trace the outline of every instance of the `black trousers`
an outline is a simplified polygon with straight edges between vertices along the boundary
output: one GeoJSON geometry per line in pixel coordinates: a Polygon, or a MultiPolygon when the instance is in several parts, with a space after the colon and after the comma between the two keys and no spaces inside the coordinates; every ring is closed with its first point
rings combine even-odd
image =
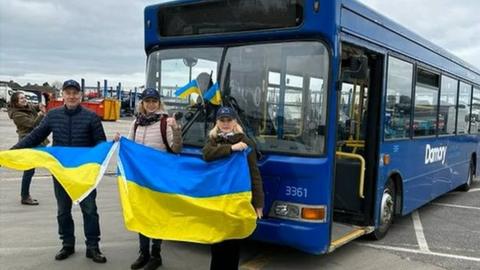
{"type": "Polygon", "coordinates": [[[211,245],[211,259],[210,270],[237,270],[239,265],[240,241],[242,240],[227,240],[222,242],[211,245]]]}

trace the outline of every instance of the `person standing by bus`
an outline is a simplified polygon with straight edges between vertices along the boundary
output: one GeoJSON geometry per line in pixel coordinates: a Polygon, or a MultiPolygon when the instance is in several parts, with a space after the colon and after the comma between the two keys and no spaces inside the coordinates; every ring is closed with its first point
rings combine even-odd
{"type": "MultiPolygon", "coordinates": [[[[64,101],[64,106],[49,111],[42,122],[28,135],[11,148],[16,149],[33,147],[39,144],[47,138],[51,132],[53,139],[53,146],[84,147],[91,147],[106,140],[105,133],[100,118],[93,112],[86,109],[81,106],[82,92],[80,85],[76,80],[66,80],[62,87],[62,93],[64,101]]],[[[62,244],[62,248],[55,256],[55,260],[64,260],[71,256],[75,251],[75,246],[74,223],[71,212],[72,208],[72,200],[57,180],[53,176],[54,191],[57,202],[57,214],[58,230],[62,244]]],[[[100,251],[99,246],[100,236],[99,217],[96,202],[96,190],[93,190],[87,197],[80,202],[80,207],[82,212],[83,218],[84,231],[86,239],[86,257],[97,263],[104,263],[108,260],[100,251]]]]}
{"type": "MultiPolygon", "coordinates": [[[[16,92],[12,94],[8,111],[9,118],[13,120],[14,124],[16,125],[19,141],[31,132],[41,121],[44,117],[46,111],[44,106],[35,107],[27,101],[25,94],[21,92],[16,92]]],[[[34,199],[30,196],[30,186],[35,169],[25,170],[23,174],[21,188],[21,204],[26,205],[39,205],[38,201],[34,199]]],[[[44,146],[48,145],[49,142],[47,138],[40,144],[44,146]]]]}
{"type": "MultiPolygon", "coordinates": [[[[258,219],[262,218],[264,203],[264,196],[261,176],[257,165],[257,161],[255,147],[254,143],[244,134],[242,127],[238,124],[236,112],[230,107],[220,107],[216,114],[216,124],[209,133],[208,141],[202,150],[204,160],[208,162],[227,157],[237,151],[244,151],[249,147],[253,149],[248,155],[248,163],[251,177],[252,195],[252,203],[255,209],[258,219]]],[[[228,240],[211,245],[211,259],[210,270],[231,270],[238,269],[240,248],[240,240],[228,240]]]]}
{"type": "MultiPolygon", "coordinates": [[[[176,122],[175,118],[169,117],[165,110],[158,91],[153,88],[146,88],[142,94],[142,99],[139,105],[139,114],[133,122],[129,133],[128,138],[138,143],[163,151],[174,153],[179,153],[182,148],[182,139],[181,128],[176,122]]],[[[162,259],[160,254],[162,239],[152,239],[140,233],[139,234],[139,256],[131,266],[131,269],[140,269],[143,267],[148,270],[153,270],[162,265],[162,259]],[[150,242],[153,243],[150,250],[150,242]]],[[[120,135],[118,132],[115,137],[115,141],[119,141],[120,135]]]]}

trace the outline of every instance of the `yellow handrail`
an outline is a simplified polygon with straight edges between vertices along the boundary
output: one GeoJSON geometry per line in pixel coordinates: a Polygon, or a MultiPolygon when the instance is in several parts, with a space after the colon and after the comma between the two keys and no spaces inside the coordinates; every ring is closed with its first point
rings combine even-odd
{"type": "Polygon", "coordinates": [[[361,155],[337,151],[336,154],[336,156],[347,158],[356,159],[360,161],[360,180],[359,191],[359,195],[361,198],[365,198],[364,193],[364,181],[365,165],[365,161],[363,157],[361,155]]]}

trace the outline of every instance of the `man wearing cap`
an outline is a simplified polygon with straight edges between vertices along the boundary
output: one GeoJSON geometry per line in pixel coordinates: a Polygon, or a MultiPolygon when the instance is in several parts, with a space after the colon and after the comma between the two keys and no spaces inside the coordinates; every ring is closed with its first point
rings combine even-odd
{"type": "MultiPolygon", "coordinates": [[[[52,146],[91,147],[107,139],[100,119],[96,114],[84,108],[80,105],[82,97],[82,91],[78,82],[74,80],[68,80],[63,83],[62,92],[64,102],[64,106],[50,110],[40,124],[31,133],[16,144],[12,149],[28,148],[33,147],[44,141],[52,132],[53,140],[52,146]]],[[[57,203],[57,212],[58,230],[62,244],[62,248],[55,256],[55,260],[63,260],[67,258],[75,252],[75,245],[74,224],[71,212],[72,205],[72,201],[66,192],[54,177],[54,190],[57,203]]],[[[99,219],[95,200],[96,196],[96,190],[93,190],[80,204],[84,222],[84,231],[86,239],[86,257],[98,263],[105,263],[107,258],[100,252],[99,245],[100,236],[99,219]]]]}

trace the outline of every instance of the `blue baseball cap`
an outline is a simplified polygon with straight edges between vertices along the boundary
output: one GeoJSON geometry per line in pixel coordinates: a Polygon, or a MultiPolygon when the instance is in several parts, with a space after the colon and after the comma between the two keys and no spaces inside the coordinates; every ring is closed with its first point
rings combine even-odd
{"type": "Polygon", "coordinates": [[[146,88],[142,93],[142,100],[148,98],[154,98],[160,100],[160,95],[158,91],[154,88],[146,88]]]}
{"type": "Polygon", "coordinates": [[[216,114],[216,118],[217,120],[223,117],[231,118],[232,119],[236,119],[237,117],[237,115],[234,109],[230,107],[220,107],[217,112],[216,114]]]}
{"type": "Polygon", "coordinates": [[[68,80],[63,83],[62,90],[65,90],[67,88],[73,88],[79,91],[81,91],[81,89],[80,85],[77,81],[73,80],[68,80]]]}

